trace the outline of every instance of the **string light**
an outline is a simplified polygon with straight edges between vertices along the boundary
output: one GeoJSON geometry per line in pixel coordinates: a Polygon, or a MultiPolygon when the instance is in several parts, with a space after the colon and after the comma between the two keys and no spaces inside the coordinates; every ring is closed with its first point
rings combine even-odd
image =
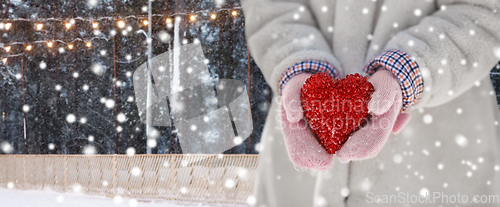
{"type": "Polygon", "coordinates": [[[38,30],[42,30],[43,28],[43,24],[42,23],[38,23],[37,25],[36,23],[36,29],[38,30]]]}
{"type": "MultiPolygon", "coordinates": [[[[239,15],[238,7],[233,7],[233,8],[214,10],[213,11],[207,10],[195,12],[190,14],[182,13],[178,13],[166,16],[160,15],[166,20],[167,26],[171,27],[173,22],[173,16],[188,16],[189,20],[193,22],[197,20],[199,14],[203,14],[202,17],[209,13],[209,18],[213,20],[217,20],[217,12],[223,10],[230,11],[232,16],[236,16],[239,15]]],[[[55,21],[64,22],[64,25],[67,30],[71,29],[75,23],[74,18],[70,21],[62,19],[57,19],[52,18],[48,19],[39,19],[40,23],[35,23],[35,29],[40,30],[44,29],[44,21],[55,21]]],[[[81,17],[77,17],[80,19],[89,22],[94,29],[98,29],[100,23],[97,21],[104,19],[108,19],[113,20],[113,17],[103,17],[96,19],[82,19],[81,17]]],[[[149,20],[142,16],[129,16],[123,18],[127,19],[132,18],[143,19],[142,24],[147,27],[150,23],[149,20]]],[[[117,21],[117,26],[122,29],[127,27],[126,20],[122,19],[117,21]]],[[[13,22],[8,22],[3,25],[3,29],[8,30],[12,28],[13,22]]],[[[35,44],[39,42],[46,42],[48,48],[54,47],[54,41],[36,41],[35,44]]],[[[92,47],[92,43],[84,40],[79,41],[85,42],[86,47],[92,47]]],[[[30,51],[34,48],[32,44],[26,46],[25,50],[30,51]]],[[[4,49],[7,52],[11,52],[12,49],[11,46],[5,46],[4,49]]],[[[15,21],[31,21],[30,19],[16,18],[15,21]]],[[[72,44],[68,44],[68,49],[73,49],[75,46],[72,44]]],[[[17,42],[11,44],[30,44],[26,43],[17,42]]]]}
{"type": "Polygon", "coordinates": [[[3,58],[4,65],[7,61],[7,58],[3,58]]]}
{"type": "Polygon", "coordinates": [[[122,20],[121,20],[117,22],[118,27],[120,28],[124,28],[126,25],[124,21],[122,20]]]}

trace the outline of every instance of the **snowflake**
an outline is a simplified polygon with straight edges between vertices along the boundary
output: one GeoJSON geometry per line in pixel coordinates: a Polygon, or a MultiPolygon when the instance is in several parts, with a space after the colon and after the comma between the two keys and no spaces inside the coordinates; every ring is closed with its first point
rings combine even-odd
{"type": "Polygon", "coordinates": [[[180,190],[181,194],[186,194],[188,191],[186,187],[181,187],[180,190]]]}
{"type": "Polygon", "coordinates": [[[234,144],[236,145],[240,145],[243,141],[243,139],[241,137],[237,136],[233,139],[234,144]]]}
{"type": "Polygon", "coordinates": [[[247,198],[247,203],[250,205],[255,205],[256,201],[256,197],[252,195],[247,198]]]}
{"type": "Polygon", "coordinates": [[[80,120],[80,121],[81,124],[85,124],[87,121],[88,120],[84,117],[83,116],[80,120]]]}
{"type": "Polygon", "coordinates": [[[230,189],[235,187],[235,181],[232,179],[227,179],[225,183],[225,187],[230,189]]]}
{"type": "Polygon", "coordinates": [[[341,196],[346,197],[350,194],[350,190],[348,188],[344,187],[343,189],[342,187],[340,194],[341,192],[341,196]]]}
{"type": "Polygon", "coordinates": [[[39,65],[40,69],[45,69],[47,66],[46,62],[42,61],[41,61],[39,65]]]}
{"type": "Polygon", "coordinates": [[[257,143],[255,146],[255,150],[258,152],[261,152],[263,149],[263,147],[261,143],[257,143]]]}
{"type": "Polygon", "coordinates": [[[99,64],[96,63],[91,66],[91,70],[94,74],[98,75],[102,75],[104,73],[104,69],[103,66],[102,66],[99,64]]]}
{"type": "Polygon", "coordinates": [[[130,172],[133,176],[139,176],[142,172],[140,168],[138,167],[133,167],[130,172]]]}
{"type": "Polygon", "coordinates": [[[73,192],[78,193],[80,193],[82,189],[82,186],[78,183],[76,183],[72,185],[72,188],[73,192]]]}
{"type": "Polygon", "coordinates": [[[425,116],[424,114],[423,121],[425,124],[429,124],[432,123],[433,119],[433,118],[430,114],[426,114],[425,116]]]}
{"type": "Polygon", "coordinates": [[[30,108],[30,106],[28,105],[24,105],[23,108],[24,113],[25,112],[29,112],[30,108]]]}
{"type": "Polygon", "coordinates": [[[420,9],[415,9],[414,11],[414,15],[418,17],[419,16],[421,16],[422,12],[420,9]]]}
{"type": "Polygon", "coordinates": [[[160,31],[158,34],[158,36],[161,42],[165,43],[170,41],[171,40],[171,36],[165,31],[160,31]]]}
{"type": "Polygon", "coordinates": [[[64,201],[64,197],[61,195],[57,197],[57,202],[59,203],[63,203],[64,201]]]}
{"type": "Polygon", "coordinates": [[[12,145],[10,143],[6,142],[2,142],[0,146],[3,152],[8,154],[11,153],[12,153],[13,149],[12,145]]]}
{"type": "Polygon", "coordinates": [[[429,190],[426,188],[422,188],[420,191],[420,195],[425,197],[429,195],[429,190]]]}
{"type": "Polygon", "coordinates": [[[148,147],[153,148],[157,146],[157,141],[154,139],[148,139],[147,141],[147,145],[148,147]]]}
{"type": "Polygon", "coordinates": [[[134,97],[130,96],[127,98],[128,103],[129,102],[133,102],[134,101],[134,97]]]}
{"type": "Polygon", "coordinates": [[[138,201],[135,199],[133,198],[129,200],[129,206],[132,207],[136,207],[138,205],[138,201]]]}
{"type": "Polygon", "coordinates": [[[369,13],[369,9],[367,8],[363,8],[362,11],[363,14],[366,15],[369,13]]]}
{"type": "Polygon", "coordinates": [[[499,60],[500,58],[500,47],[496,47],[495,49],[494,47],[494,54],[499,60]]]}
{"type": "Polygon", "coordinates": [[[197,126],[195,125],[191,125],[190,128],[192,131],[196,131],[197,130],[197,126]]]}
{"type": "Polygon", "coordinates": [[[318,206],[324,206],[327,204],[327,200],[322,196],[319,196],[318,194],[314,200],[314,201],[317,207],[318,206]]]}
{"type": "Polygon", "coordinates": [[[394,163],[398,164],[402,162],[403,157],[399,154],[395,154],[397,155],[394,155],[393,159],[394,163]]]}
{"type": "Polygon", "coordinates": [[[76,120],[76,116],[73,114],[68,114],[66,118],[66,121],[69,123],[74,123],[76,120]]]}
{"type": "Polygon", "coordinates": [[[121,123],[125,122],[127,119],[126,115],[122,113],[119,113],[117,116],[117,121],[121,123]]]}
{"type": "Polygon", "coordinates": [[[89,89],[89,85],[85,84],[82,86],[82,88],[84,91],[88,91],[89,89]]]}
{"type": "Polygon", "coordinates": [[[105,102],[106,107],[110,109],[112,109],[115,105],[115,103],[113,99],[107,99],[105,102]]]}
{"type": "Polygon", "coordinates": [[[438,169],[441,170],[444,168],[443,164],[439,163],[437,166],[438,169]]]}
{"type": "Polygon", "coordinates": [[[83,152],[86,155],[92,155],[96,154],[96,149],[95,147],[91,145],[88,145],[84,147],[83,152]]]}
{"type": "Polygon", "coordinates": [[[328,11],[328,7],[326,6],[324,6],[321,8],[322,12],[326,13],[328,11]]]}
{"type": "Polygon", "coordinates": [[[113,202],[116,204],[121,204],[123,202],[123,198],[119,195],[117,195],[113,197],[113,202]]]}
{"type": "Polygon", "coordinates": [[[461,147],[465,148],[468,144],[468,140],[464,135],[460,134],[459,134],[455,136],[455,140],[456,144],[460,146],[461,147]]]}

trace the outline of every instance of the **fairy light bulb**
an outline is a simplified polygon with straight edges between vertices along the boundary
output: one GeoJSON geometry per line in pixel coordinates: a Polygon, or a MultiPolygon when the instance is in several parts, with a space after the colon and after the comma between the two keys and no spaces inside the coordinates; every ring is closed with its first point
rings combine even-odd
{"type": "Polygon", "coordinates": [[[172,23],[172,19],[171,18],[167,18],[166,21],[167,24],[172,23]]]}
{"type": "Polygon", "coordinates": [[[235,10],[234,10],[230,13],[234,16],[237,16],[238,14],[239,13],[235,10]]]}
{"type": "Polygon", "coordinates": [[[6,23],[5,25],[5,29],[8,30],[11,28],[12,24],[13,23],[6,23]]]}
{"type": "Polygon", "coordinates": [[[117,24],[119,28],[125,28],[126,25],[124,21],[122,20],[120,20],[120,22],[119,20],[117,24]]]}
{"type": "Polygon", "coordinates": [[[148,20],[144,20],[143,23],[144,26],[148,26],[149,25],[149,21],[148,20]]]}
{"type": "Polygon", "coordinates": [[[6,52],[10,52],[11,48],[11,46],[6,46],[5,49],[6,52]]]}
{"type": "Polygon", "coordinates": [[[69,44],[68,47],[70,50],[73,49],[74,45],[73,47],[73,44],[69,44]]]}
{"type": "Polygon", "coordinates": [[[42,30],[44,25],[42,23],[38,23],[37,25],[36,23],[36,29],[38,30],[42,30]]]}
{"type": "Polygon", "coordinates": [[[32,45],[28,45],[26,48],[27,51],[30,51],[32,49],[32,45]]]}
{"type": "Polygon", "coordinates": [[[7,58],[3,58],[2,60],[4,64],[7,62],[7,58]]]}
{"type": "Polygon", "coordinates": [[[191,21],[195,21],[196,20],[196,16],[192,15],[191,14],[190,19],[191,21]]]}
{"type": "Polygon", "coordinates": [[[212,20],[215,20],[217,17],[215,13],[212,13],[210,17],[212,20]]]}
{"type": "Polygon", "coordinates": [[[47,42],[47,45],[50,49],[53,45],[53,42],[49,42],[51,41],[47,42]]]}
{"type": "Polygon", "coordinates": [[[87,42],[86,45],[86,47],[90,48],[92,45],[92,43],[91,42],[87,42]]]}
{"type": "Polygon", "coordinates": [[[96,29],[98,28],[99,24],[97,22],[93,22],[92,25],[93,28],[96,29]]]}
{"type": "Polygon", "coordinates": [[[70,29],[72,25],[71,23],[67,22],[65,25],[66,29],[70,29]]]}

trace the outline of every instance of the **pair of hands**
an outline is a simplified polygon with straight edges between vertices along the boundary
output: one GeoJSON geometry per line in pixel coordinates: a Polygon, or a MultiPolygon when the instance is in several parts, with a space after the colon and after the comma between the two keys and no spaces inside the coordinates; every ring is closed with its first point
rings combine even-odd
{"type": "MultiPolygon", "coordinates": [[[[336,152],[338,159],[342,162],[346,162],[371,158],[377,155],[386,142],[391,132],[398,133],[406,124],[411,115],[404,113],[400,113],[402,105],[402,93],[398,79],[389,71],[380,69],[369,78],[375,90],[369,103],[368,108],[372,116],[366,125],[356,132],[343,144],[341,149],[336,152]]],[[[307,125],[303,113],[303,109],[301,105],[300,91],[306,79],[313,74],[300,74],[291,79],[283,88],[281,102],[281,121],[285,142],[290,159],[297,167],[322,170],[330,167],[333,162],[333,155],[329,154],[318,141],[307,125]]]]}

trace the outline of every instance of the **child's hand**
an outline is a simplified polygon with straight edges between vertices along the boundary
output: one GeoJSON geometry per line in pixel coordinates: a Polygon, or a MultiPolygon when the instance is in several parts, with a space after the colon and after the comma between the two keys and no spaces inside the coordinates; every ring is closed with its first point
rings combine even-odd
{"type": "Polygon", "coordinates": [[[368,80],[373,84],[375,91],[367,107],[372,114],[372,116],[367,125],[354,133],[343,145],[341,149],[337,152],[337,156],[341,162],[348,162],[354,160],[361,160],[374,157],[382,148],[386,142],[391,132],[396,133],[400,131],[405,125],[411,116],[405,113],[400,113],[402,105],[402,94],[399,82],[395,76],[390,72],[386,70],[379,70],[368,80]]]}
{"type": "Polygon", "coordinates": [[[310,74],[301,74],[292,78],[284,87],[281,99],[281,122],[284,138],[290,160],[298,167],[319,170],[329,168],[333,162],[333,155],[328,154],[325,148],[321,146],[309,127],[308,127],[304,118],[302,106],[301,107],[300,91],[306,79],[312,75],[310,74]]]}

